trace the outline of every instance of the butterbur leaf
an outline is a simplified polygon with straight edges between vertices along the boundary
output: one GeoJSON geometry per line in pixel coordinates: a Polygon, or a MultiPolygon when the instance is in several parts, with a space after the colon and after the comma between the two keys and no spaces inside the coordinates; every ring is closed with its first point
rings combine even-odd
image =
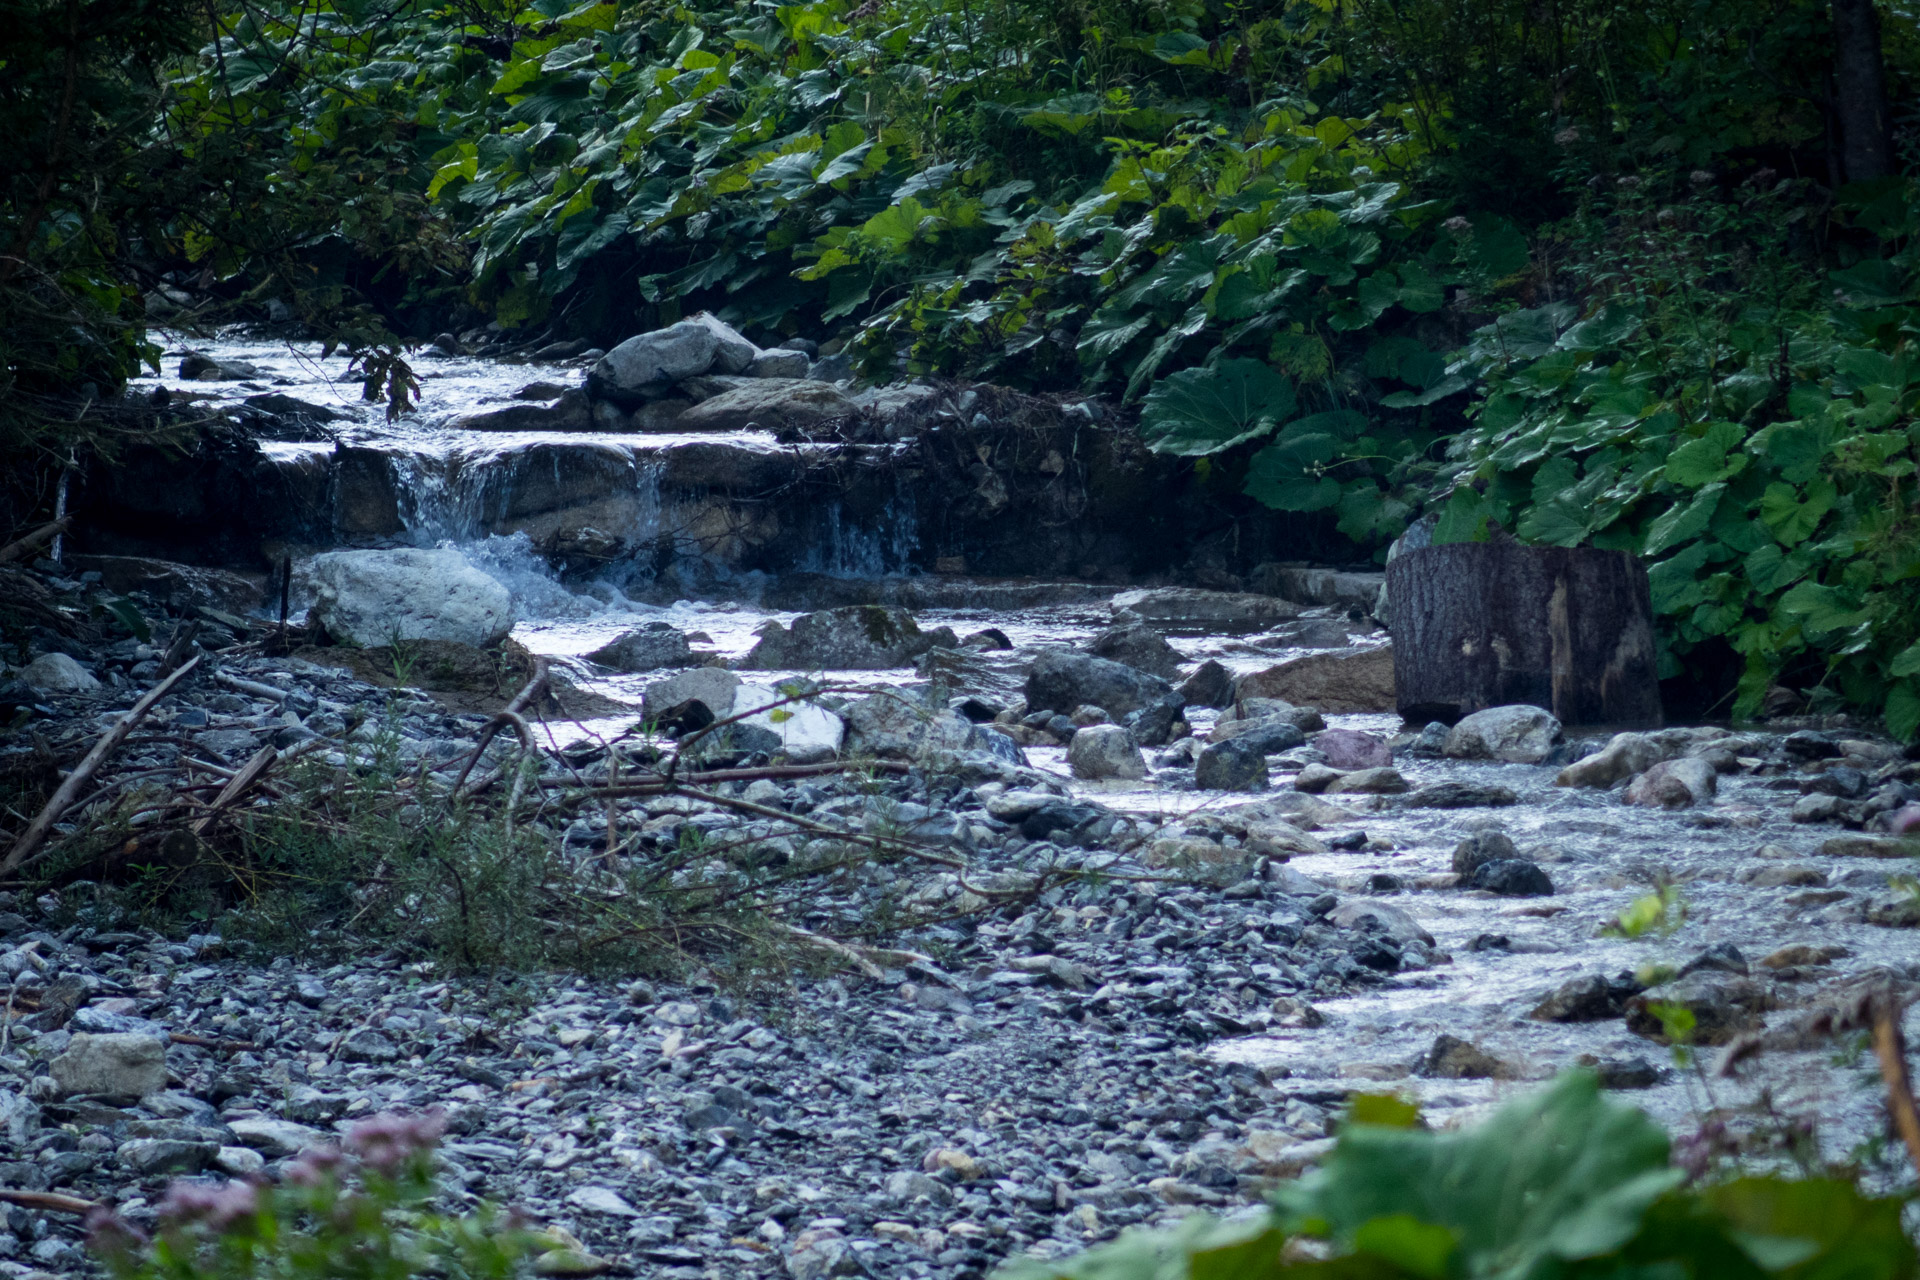
{"type": "Polygon", "coordinates": [[[142,613],[132,600],[126,597],[117,597],[105,603],[105,609],[140,642],[147,643],[153,638],[150,625],[142,613]]]}
{"type": "Polygon", "coordinates": [[[1352,1246],[1362,1228],[1378,1219],[1401,1215],[1448,1230],[1458,1239],[1460,1275],[1517,1277],[1543,1273],[1555,1262],[1603,1257],[1632,1241],[1651,1205],[1685,1177],[1669,1165],[1667,1133],[1643,1113],[1605,1097],[1591,1073],[1567,1073],[1538,1093],[1513,1101],[1472,1129],[1447,1134],[1349,1124],[1319,1173],[1279,1192],[1278,1204],[1292,1219],[1324,1221],[1336,1245],[1352,1246]]]}
{"type": "Polygon", "coordinates": [[[1661,554],[1679,544],[1698,536],[1707,529],[1726,487],[1724,483],[1714,483],[1701,488],[1691,501],[1677,503],[1654,521],[1648,530],[1644,554],[1651,556],[1661,554]]]}
{"type": "Polygon", "coordinates": [[[1732,1225],[1732,1236],[1756,1262],[1773,1272],[1789,1271],[1800,1280],[1903,1280],[1916,1274],[1914,1248],[1901,1229],[1901,1209],[1897,1199],[1868,1199],[1854,1184],[1837,1180],[1749,1177],[1703,1190],[1702,1200],[1732,1225]]]}
{"type": "Polygon", "coordinates": [[[1355,1231],[1353,1243],[1356,1250],[1391,1262],[1406,1272],[1433,1280],[1445,1280],[1457,1245],[1456,1233],[1444,1227],[1423,1222],[1409,1214],[1394,1214],[1375,1219],[1364,1224],[1355,1231]]]}
{"type": "Polygon", "coordinates": [[[1890,686],[1883,712],[1883,716],[1889,734],[1899,741],[1910,741],[1920,734],[1920,693],[1911,681],[1902,681],[1890,686]]]}
{"type": "Polygon", "coordinates": [[[1896,677],[1904,677],[1920,674],[1920,641],[1909,646],[1894,657],[1889,666],[1889,673],[1896,677]]]}
{"type": "Polygon", "coordinates": [[[1140,429],[1154,451],[1179,456],[1198,456],[1218,452],[1264,435],[1294,411],[1295,397],[1291,382],[1258,360],[1230,359],[1213,368],[1185,369],[1158,382],[1143,400],[1140,429]]]}
{"type": "Polygon", "coordinates": [[[1777,482],[1769,485],[1763,494],[1760,505],[1760,515],[1782,545],[1791,547],[1809,538],[1832,507],[1838,493],[1831,482],[1822,478],[1814,481],[1805,488],[1806,498],[1802,500],[1800,491],[1788,484],[1777,482]]]}

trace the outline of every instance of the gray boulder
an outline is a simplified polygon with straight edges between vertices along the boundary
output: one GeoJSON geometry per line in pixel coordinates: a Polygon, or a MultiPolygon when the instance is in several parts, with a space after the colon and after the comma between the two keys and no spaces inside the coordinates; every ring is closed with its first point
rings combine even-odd
{"type": "Polygon", "coordinates": [[[853,605],[801,615],[787,628],[772,622],[761,630],[761,638],[743,664],[750,668],[780,670],[880,670],[911,665],[916,657],[935,647],[954,649],[959,642],[950,627],[923,632],[906,610],[877,605],[853,605]]]}
{"type": "Polygon", "coordinates": [[[1102,724],[1085,727],[1075,734],[1069,745],[1068,758],[1074,777],[1086,780],[1121,779],[1136,780],[1145,777],[1145,763],[1138,746],[1127,729],[1116,725],[1102,724]]]}
{"type": "Polygon", "coordinates": [[[1121,663],[1169,680],[1178,676],[1182,662],[1182,656],[1169,645],[1160,633],[1142,624],[1110,628],[1096,637],[1088,647],[1088,651],[1094,656],[1121,663]]]}
{"type": "Polygon", "coordinates": [[[1396,709],[1392,645],[1322,651],[1237,677],[1234,683],[1235,698],[1272,697],[1334,713],[1381,712],[1396,709]]]}
{"type": "Polygon", "coordinates": [[[452,429],[488,431],[586,431],[594,424],[592,405],[580,389],[564,389],[546,403],[520,403],[456,416],[446,424],[452,429]]]}
{"type": "Polygon", "coordinates": [[[1216,660],[1208,659],[1184,680],[1176,691],[1185,706],[1195,705],[1217,708],[1233,707],[1233,676],[1230,670],[1216,660]]]}
{"type": "Polygon", "coordinates": [[[1555,780],[1558,786],[1605,788],[1649,769],[1669,753],[1645,733],[1624,732],[1615,735],[1601,751],[1586,756],[1563,768],[1555,780]]]}
{"type": "Polygon", "coordinates": [[[732,715],[737,693],[743,682],[739,676],[724,668],[703,667],[682,671],[648,685],[643,695],[643,716],[652,721],[692,700],[705,706],[715,720],[732,715]]]}
{"type": "Polygon", "coordinates": [[[685,666],[695,661],[684,633],[666,623],[655,621],[626,632],[607,644],[585,655],[591,661],[622,672],[644,672],[664,667],[685,666]]]}
{"type": "Polygon", "coordinates": [[[1260,630],[1299,616],[1303,607],[1275,597],[1189,588],[1150,588],[1119,593],[1109,604],[1116,623],[1144,623],[1163,627],[1214,630],[1260,630]]]}
{"type": "Polygon", "coordinates": [[[382,551],[348,551],[321,553],[309,563],[309,577],[316,596],[308,617],[322,625],[331,638],[368,648],[388,645],[397,640],[442,640],[483,648],[499,644],[510,633],[515,616],[511,595],[503,585],[474,567],[457,551],[408,548],[382,551]]]}
{"type": "Polygon", "coordinates": [[[1202,749],[1196,761],[1195,785],[1202,790],[1246,792],[1264,791],[1270,782],[1264,753],[1243,738],[1211,744],[1202,749]]]}
{"type": "Polygon", "coordinates": [[[1507,705],[1475,712],[1461,719],[1450,731],[1443,750],[1448,757],[1468,759],[1488,759],[1531,764],[1537,764],[1546,758],[1562,735],[1562,725],[1548,710],[1530,705],[1507,705]]]}
{"type": "Polygon", "coordinates": [[[58,652],[49,652],[36,658],[20,671],[19,678],[35,690],[44,693],[65,693],[86,692],[101,688],[101,682],[69,655],[58,652]]]}
{"type": "Polygon", "coordinates": [[[811,362],[804,352],[784,349],[761,351],[749,365],[747,371],[748,375],[757,378],[776,378],[805,379],[809,373],[811,362]]]}
{"type": "Polygon", "coordinates": [[[1064,651],[1045,651],[1035,660],[1024,689],[1029,711],[1051,710],[1067,714],[1084,705],[1098,706],[1117,719],[1167,698],[1173,693],[1168,681],[1118,662],[1064,651]]]}
{"type": "Polygon", "coordinates": [[[1627,788],[1626,799],[1628,803],[1646,807],[1680,808],[1709,802],[1717,793],[1717,774],[1711,763],[1699,758],[1690,757],[1657,763],[1634,779],[1627,788]]]}
{"type": "Polygon", "coordinates": [[[589,374],[589,388],[596,397],[635,407],[643,400],[660,393],[673,383],[713,371],[734,374],[744,372],[759,353],[753,344],[710,314],[703,313],[665,328],[629,338],[612,349],[595,364],[589,374]]]}
{"type": "Polygon", "coordinates": [[[762,729],[777,745],[767,748],[785,755],[792,763],[819,763],[836,757],[845,741],[846,727],[841,717],[811,701],[788,701],[812,685],[798,680],[781,686],[742,684],[735,693],[731,714],[747,716],[739,724],[746,729],[762,729]]]}
{"type": "Polygon", "coordinates": [[[131,1032],[107,1034],[76,1033],[64,1051],[50,1061],[50,1069],[54,1080],[63,1095],[101,1095],[124,1098],[137,1098],[162,1091],[167,1086],[166,1042],[153,1035],[131,1032]]]}
{"type": "Polygon", "coordinates": [[[765,378],[747,386],[705,399],[686,410],[676,420],[675,429],[685,431],[733,431],[751,429],[774,431],[790,428],[804,428],[857,415],[858,405],[831,383],[789,378],[765,378]]]}
{"type": "Polygon", "coordinates": [[[848,706],[844,712],[847,729],[846,748],[850,754],[890,759],[915,760],[985,751],[1002,756],[1010,748],[1017,755],[1018,747],[1003,735],[977,726],[954,711],[927,701],[932,688],[908,686],[871,695],[848,706]],[[989,741],[998,737],[1006,746],[989,741]]]}
{"type": "Polygon", "coordinates": [[[1498,830],[1480,830],[1457,844],[1452,855],[1452,870],[1464,879],[1471,877],[1481,866],[1496,862],[1519,859],[1520,855],[1510,837],[1498,830]]]}
{"type": "Polygon", "coordinates": [[[1626,1004],[1626,1025],[1629,1032],[1664,1043],[1668,1041],[1668,1023],[1659,1014],[1676,1006],[1692,1015],[1694,1023],[1687,1039],[1695,1045],[1722,1046],[1742,1034],[1760,1029],[1770,1002],[1765,987],[1746,977],[1705,969],[1635,995],[1626,1004]]]}
{"type": "Polygon", "coordinates": [[[1211,741],[1217,743],[1237,741],[1264,755],[1275,754],[1302,746],[1306,740],[1305,735],[1290,717],[1276,715],[1256,719],[1223,721],[1216,724],[1209,736],[1211,741]]]}

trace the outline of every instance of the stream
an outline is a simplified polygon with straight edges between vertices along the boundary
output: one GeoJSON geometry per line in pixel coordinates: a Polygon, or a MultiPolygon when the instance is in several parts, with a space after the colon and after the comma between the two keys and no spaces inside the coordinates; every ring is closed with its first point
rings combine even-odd
{"type": "MultiPolygon", "coordinates": [[[[1732,943],[1751,965],[1789,943],[1845,947],[1843,959],[1773,984],[1769,1028],[1783,1025],[1848,976],[1879,968],[1920,975],[1912,932],[1863,923],[1858,904],[1886,890],[1890,863],[1822,853],[1835,828],[1792,822],[1787,811],[1798,796],[1775,771],[1745,770],[1725,776],[1713,803],[1679,811],[1629,807],[1616,792],[1556,788],[1553,767],[1403,756],[1395,762],[1412,786],[1458,779],[1511,787],[1520,803],[1504,809],[1412,810],[1387,797],[1342,796],[1368,838],[1365,849],[1294,855],[1287,865],[1342,894],[1380,895],[1429,930],[1445,960],[1364,991],[1317,1003],[1326,1025],[1215,1040],[1207,1050],[1218,1063],[1254,1063],[1297,1088],[1397,1091],[1417,1099],[1435,1124],[1463,1118],[1581,1059],[1646,1061],[1660,1080],[1628,1096],[1683,1134],[1714,1108],[1760,1107],[1817,1118],[1824,1154],[1837,1160],[1884,1127],[1880,1093],[1860,1059],[1825,1046],[1765,1052],[1726,1079],[1710,1074],[1716,1051],[1702,1050],[1699,1069],[1676,1068],[1666,1049],[1628,1032],[1620,1020],[1553,1024],[1525,1016],[1541,995],[1577,976],[1683,964],[1709,947],[1732,943]],[[1498,825],[1551,875],[1556,892],[1548,898],[1509,898],[1452,888],[1451,850],[1479,825],[1498,825]],[[1504,1064],[1503,1079],[1423,1079],[1408,1070],[1442,1032],[1468,1040],[1504,1064]],[[1686,919],[1670,936],[1606,937],[1600,929],[1660,884],[1678,885],[1686,919]],[[1808,868],[1800,886],[1754,887],[1739,876],[1783,861],[1808,868]]],[[[194,349],[258,368],[256,380],[186,384],[171,376],[143,379],[138,389],[185,390],[225,402],[272,392],[325,407],[340,416],[313,439],[264,444],[274,464],[296,471],[348,452],[381,458],[401,480],[398,527],[341,539],[346,545],[451,545],[514,593],[517,642],[565,665],[580,687],[633,706],[654,674],[620,674],[597,669],[582,656],[639,623],[660,620],[705,637],[701,647],[729,660],[744,657],[766,621],[789,622],[807,607],[883,598],[909,583],[921,627],[1000,628],[1017,648],[1081,646],[1112,623],[1113,581],[944,575],[899,579],[915,548],[914,522],[900,510],[820,516],[815,546],[786,549],[802,599],[776,574],[709,551],[702,573],[664,577],[617,558],[595,572],[556,568],[538,530],[504,528],[500,490],[472,478],[541,450],[587,451],[630,463],[633,482],[619,509],[635,526],[665,519],[654,460],[677,449],[724,447],[746,457],[806,451],[755,431],[713,435],[470,430],[458,418],[502,406],[529,382],[578,383],[579,368],[421,356],[419,407],[393,424],[360,400],[343,358],[254,340],[217,340],[194,349]]],[[[1030,747],[1031,764],[1111,808],[1147,817],[1227,807],[1246,798],[1168,785],[1162,770],[1135,784],[1076,782],[1061,747],[1030,747]]],[[[1209,658],[1242,673],[1315,651],[1270,633],[1168,634],[1189,670],[1209,658]]],[[[1328,715],[1328,725],[1392,736],[1402,728],[1395,714],[1328,715]]],[[[810,673],[867,684],[915,680],[902,670],[810,673]]],[[[653,526],[603,530],[627,547],[648,543],[659,531],[653,526]]],[[[585,722],[576,732],[613,734],[632,717],[585,722]]],[[[1278,788],[1305,758],[1274,761],[1278,788]]],[[[1328,602],[1315,612],[1335,619],[1345,607],[1328,602]]],[[[1204,738],[1211,721],[1197,712],[1192,727],[1204,738]]],[[[1358,645],[1382,641],[1356,625],[1358,645]]]]}

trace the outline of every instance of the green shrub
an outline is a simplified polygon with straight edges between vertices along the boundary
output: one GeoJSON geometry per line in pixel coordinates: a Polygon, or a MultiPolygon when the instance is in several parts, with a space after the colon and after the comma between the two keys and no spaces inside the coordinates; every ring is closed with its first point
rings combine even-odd
{"type": "Polygon", "coordinates": [[[1470,1130],[1445,1133],[1364,1123],[1346,1124],[1322,1169],[1280,1190],[1271,1214],[1233,1225],[1198,1216],[1170,1234],[1134,1233],[1064,1263],[1018,1264],[1002,1274],[1009,1280],[1254,1280],[1319,1277],[1325,1280],[1598,1280],[1759,1280],[1770,1277],[1900,1280],[1920,1274],[1920,1258],[1901,1228],[1902,1198],[1870,1198],[1846,1181],[1753,1176],[1700,1185],[1671,1163],[1667,1134],[1644,1113],[1607,1099],[1589,1073],[1569,1073],[1538,1093],[1512,1102],[1470,1130]]]}

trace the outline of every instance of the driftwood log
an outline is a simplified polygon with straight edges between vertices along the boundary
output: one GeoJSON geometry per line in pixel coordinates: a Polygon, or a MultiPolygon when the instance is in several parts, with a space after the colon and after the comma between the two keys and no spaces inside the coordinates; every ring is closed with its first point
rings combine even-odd
{"type": "Polygon", "coordinates": [[[1411,722],[1450,721],[1489,707],[1522,703],[1545,707],[1565,724],[1649,727],[1662,722],[1647,575],[1637,558],[1620,551],[1529,546],[1510,542],[1439,544],[1401,553],[1387,565],[1387,591],[1391,604],[1396,699],[1400,713],[1411,722]]]}

